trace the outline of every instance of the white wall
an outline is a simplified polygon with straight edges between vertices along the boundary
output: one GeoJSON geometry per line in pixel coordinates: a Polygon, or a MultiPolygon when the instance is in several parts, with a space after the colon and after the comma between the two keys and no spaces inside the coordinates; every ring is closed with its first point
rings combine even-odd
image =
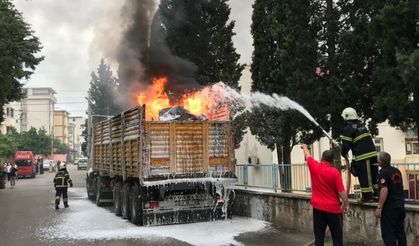
{"type": "MultiPolygon", "coordinates": [[[[269,163],[273,163],[273,158],[276,157],[276,152],[273,152],[265,146],[261,145],[256,139],[250,132],[250,129],[246,129],[247,133],[244,136],[239,148],[235,152],[236,159],[238,164],[248,163],[248,158],[252,156],[256,156],[260,163],[268,164],[269,163]]],[[[242,75],[240,79],[239,84],[241,88],[241,92],[246,93],[250,93],[251,89],[251,84],[252,82],[251,77],[250,66],[246,65],[245,69],[243,70],[242,75]]]]}
{"type": "Polygon", "coordinates": [[[385,122],[378,125],[379,132],[378,136],[375,137],[379,138],[383,138],[383,150],[387,152],[391,155],[392,158],[392,162],[404,162],[405,156],[406,158],[405,137],[405,133],[404,133],[400,130],[390,126],[387,122],[385,122]]]}
{"type": "Polygon", "coordinates": [[[3,109],[4,115],[4,120],[0,125],[0,132],[4,134],[7,133],[7,127],[14,127],[18,133],[19,131],[20,133],[20,123],[21,107],[20,102],[12,102],[10,103],[5,105],[3,109]],[[8,116],[7,112],[9,108],[9,114],[8,116]],[[13,110],[13,116],[11,112],[11,111],[13,110]]]}
{"type": "Polygon", "coordinates": [[[69,118],[69,122],[70,124],[74,124],[74,149],[77,150],[78,155],[81,156],[81,143],[85,142],[84,141],[84,137],[82,135],[83,129],[84,131],[84,126],[86,118],[79,116],[70,116],[69,118]]]}
{"type": "Polygon", "coordinates": [[[22,100],[22,131],[26,131],[33,127],[37,129],[44,128],[49,135],[54,125],[54,106],[57,100],[54,95],[55,91],[50,88],[27,88],[27,97],[22,100]]]}

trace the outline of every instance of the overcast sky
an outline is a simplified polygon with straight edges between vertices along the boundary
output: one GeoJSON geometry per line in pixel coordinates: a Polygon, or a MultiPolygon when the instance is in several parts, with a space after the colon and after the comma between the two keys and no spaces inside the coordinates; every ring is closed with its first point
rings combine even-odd
{"type": "MultiPolygon", "coordinates": [[[[23,81],[26,87],[52,87],[57,93],[58,107],[67,110],[73,115],[85,115],[87,104],[85,98],[89,85],[91,72],[97,69],[100,58],[106,56],[96,42],[99,28],[104,21],[112,20],[118,13],[117,3],[122,1],[105,0],[12,0],[16,7],[23,15],[25,21],[29,23],[37,36],[43,44],[42,55],[46,56],[44,61],[39,65],[29,81],[23,81]]],[[[235,30],[236,35],[233,39],[237,51],[241,56],[240,63],[251,63],[251,54],[253,49],[250,31],[252,8],[253,0],[230,0],[231,12],[231,19],[236,21],[235,30]]],[[[109,33],[109,42],[112,42],[113,33],[109,33]]]]}

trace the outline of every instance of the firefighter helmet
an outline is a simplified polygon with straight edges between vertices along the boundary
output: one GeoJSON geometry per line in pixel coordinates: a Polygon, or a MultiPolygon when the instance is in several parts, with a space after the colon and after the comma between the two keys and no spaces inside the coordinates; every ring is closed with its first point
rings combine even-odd
{"type": "Polygon", "coordinates": [[[357,114],[356,110],[350,107],[348,107],[344,109],[341,116],[342,116],[345,121],[352,120],[358,120],[359,118],[357,114]]]}
{"type": "Polygon", "coordinates": [[[65,163],[61,163],[59,167],[59,170],[63,170],[67,168],[66,167],[65,163]]]}

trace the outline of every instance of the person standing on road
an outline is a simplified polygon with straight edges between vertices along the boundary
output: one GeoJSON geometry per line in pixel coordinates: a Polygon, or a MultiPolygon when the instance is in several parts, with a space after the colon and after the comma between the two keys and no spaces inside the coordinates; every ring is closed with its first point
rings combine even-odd
{"type": "Polygon", "coordinates": [[[404,220],[406,215],[403,191],[403,182],[401,173],[397,168],[390,166],[391,156],[386,152],[380,152],[378,156],[378,163],[381,168],[378,177],[378,181],[380,189],[378,205],[375,212],[375,216],[380,219],[381,230],[382,238],[386,246],[387,245],[396,245],[403,246],[407,245],[406,236],[404,228],[404,220]]]}
{"type": "Polygon", "coordinates": [[[68,187],[68,183],[73,188],[73,184],[68,172],[67,173],[65,165],[61,165],[59,169],[59,170],[55,176],[54,181],[54,186],[56,191],[55,204],[55,209],[59,209],[60,199],[62,195],[63,199],[64,207],[67,208],[69,207],[68,202],[68,197],[67,193],[68,187]]]}
{"type": "Polygon", "coordinates": [[[6,167],[6,172],[8,181],[10,181],[10,174],[12,166],[11,166],[10,162],[7,162],[6,167]]]}
{"type": "Polygon", "coordinates": [[[313,226],[315,237],[315,246],[324,245],[324,240],[326,227],[329,227],[331,233],[334,246],[343,245],[342,229],[343,225],[343,221],[342,212],[347,212],[349,208],[349,203],[347,195],[344,188],[342,178],[340,172],[332,165],[334,157],[332,150],[325,150],[322,155],[321,162],[316,161],[310,154],[306,144],[301,145],[310,173],[312,184],[311,204],[313,208],[313,226]],[[343,199],[341,204],[341,202],[339,198],[343,199]]]}
{"type": "Polygon", "coordinates": [[[11,166],[10,171],[10,181],[11,187],[12,189],[15,185],[15,179],[17,174],[18,168],[18,167],[15,163],[14,166],[11,166]]]}

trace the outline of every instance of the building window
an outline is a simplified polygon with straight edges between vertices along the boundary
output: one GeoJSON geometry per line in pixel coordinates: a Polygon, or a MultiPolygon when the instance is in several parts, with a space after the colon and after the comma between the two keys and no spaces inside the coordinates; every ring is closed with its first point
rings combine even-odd
{"type": "Polygon", "coordinates": [[[407,138],[405,139],[406,147],[406,154],[408,155],[419,154],[419,144],[417,138],[407,138]]]}
{"type": "Polygon", "coordinates": [[[383,138],[375,138],[374,140],[374,144],[377,152],[380,152],[384,150],[383,145],[383,138]]]}
{"type": "Polygon", "coordinates": [[[6,116],[9,117],[10,115],[10,109],[8,108],[6,108],[6,116]]]}
{"type": "Polygon", "coordinates": [[[10,117],[14,118],[14,109],[12,108],[10,108],[10,117]]]}

